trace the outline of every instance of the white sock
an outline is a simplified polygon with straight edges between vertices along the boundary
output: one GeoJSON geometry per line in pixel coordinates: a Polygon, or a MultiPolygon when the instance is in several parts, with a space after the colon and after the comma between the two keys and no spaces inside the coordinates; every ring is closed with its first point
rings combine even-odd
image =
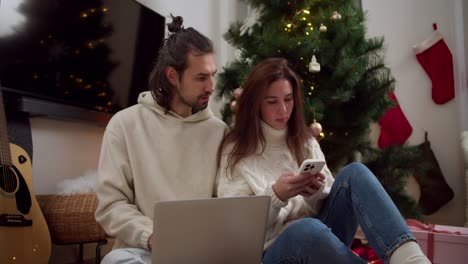
{"type": "Polygon", "coordinates": [[[418,244],[414,241],[409,241],[404,243],[394,251],[390,258],[389,264],[429,264],[431,263],[427,257],[424,254],[418,244]]]}

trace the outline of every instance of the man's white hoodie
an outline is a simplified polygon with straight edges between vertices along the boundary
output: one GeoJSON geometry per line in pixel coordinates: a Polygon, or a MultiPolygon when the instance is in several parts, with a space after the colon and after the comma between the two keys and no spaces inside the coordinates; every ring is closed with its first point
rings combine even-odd
{"type": "Polygon", "coordinates": [[[115,238],[114,248],[129,247],[148,248],[147,244],[149,236],[153,233],[153,209],[156,202],[166,200],[175,200],[212,197],[214,193],[214,185],[217,171],[216,166],[216,158],[218,147],[226,131],[227,127],[221,120],[215,117],[209,108],[205,109],[185,118],[172,111],[167,112],[156,103],[150,92],[142,92],[138,99],[138,104],[116,113],[107,125],[102,144],[98,172],[98,183],[97,188],[98,206],[96,212],[96,219],[102,226],[107,234],[115,238]]]}

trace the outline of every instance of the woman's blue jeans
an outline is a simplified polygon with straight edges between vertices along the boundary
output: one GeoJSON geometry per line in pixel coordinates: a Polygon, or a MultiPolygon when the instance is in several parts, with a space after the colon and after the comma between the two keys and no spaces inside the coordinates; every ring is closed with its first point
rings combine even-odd
{"type": "Polygon", "coordinates": [[[292,224],[282,232],[271,246],[266,249],[263,258],[263,264],[312,263],[335,263],[339,264],[354,263],[368,263],[353,253],[350,248],[359,224],[362,228],[370,245],[384,262],[388,263],[392,252],[402,243],[415,238],[395,205],[373,173],[364,165],[360,163],[352,163],[345,167],[336,177],[329,196],[324,203],[320,213],[316,218],[304,218],[292,224]]]}

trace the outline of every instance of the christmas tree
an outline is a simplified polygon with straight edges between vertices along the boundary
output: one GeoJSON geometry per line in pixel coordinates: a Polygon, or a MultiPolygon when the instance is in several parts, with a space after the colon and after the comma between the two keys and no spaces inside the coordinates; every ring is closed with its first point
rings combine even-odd
{"type": "Polygon", "coordinates": [[[113,93],[107,78],[117,64],[109,59],[111,51],[105,40],[112,32],[112,25],[106,23],[104,17],[109,10],[103,5],[103,1],[99,0],[73,1],[55,0],[53,1],[24,1],[19,7],[18,12],[22,14],[27,18],[23,24],[14,28],[15,33],[0,38],[0,78],[4,86],[14,88],[20,87],[24,90],[28,90],[36,94],[40,94],[75,102],[85,101],[91,103],[102,110],[107,109],[116,110],[117,106],[112,104],[111,100],[113,93]]]}
{"type": "Polygon", "coordinates": [[[395,81],[383,58],[383,38],[366,38],[365,13],[350,0],[274,0],[270,1],[248,0],[252,13],[245,21],[232,24],[224,36],[227,41],[236,48],[235,60],[223,68],[216,87],[218,98],[222,98],[225,103],[222,110],[223,119],[230,124],[235,108],[235,89],[240,87],[253,66],[258,62],[268,57],[282,57],[288,60],[295,71],[302,79],[304,90],[305,115],[309,125],[315,129],[323,127],[323,131],[318,136],[330,169],[335,172],[345,165],[358,159],[366,163],[376,175],[405,217],[421,218],[415,202],[405,194],[403,190],[408,176],[418,169],[414,164],[420,164],[419,152],[415,147],[401,146],[391,146],[382,150],[371,147],[369,137],[371,123],[379,120],[389,108],[394,106],[395,102],[389,99],[388,94],[393,92],[395,81]]]}

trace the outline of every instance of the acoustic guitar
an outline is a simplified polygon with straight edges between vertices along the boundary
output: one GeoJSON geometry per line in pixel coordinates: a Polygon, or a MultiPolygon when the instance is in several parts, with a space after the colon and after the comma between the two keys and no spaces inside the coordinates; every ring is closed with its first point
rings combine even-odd
{"type": "Polygon", "coordinates": [[[26,264],[35,263],[42,264],[48,263],[51,252],[51,241],[49,231],[44,217],[41,211],[32,189],[32,165],[30,157],[25,150],[14,144],[9,143],[6,123],[6,119],[1,88],[0,85],[0,263],[5,264],[26,264]]]}

